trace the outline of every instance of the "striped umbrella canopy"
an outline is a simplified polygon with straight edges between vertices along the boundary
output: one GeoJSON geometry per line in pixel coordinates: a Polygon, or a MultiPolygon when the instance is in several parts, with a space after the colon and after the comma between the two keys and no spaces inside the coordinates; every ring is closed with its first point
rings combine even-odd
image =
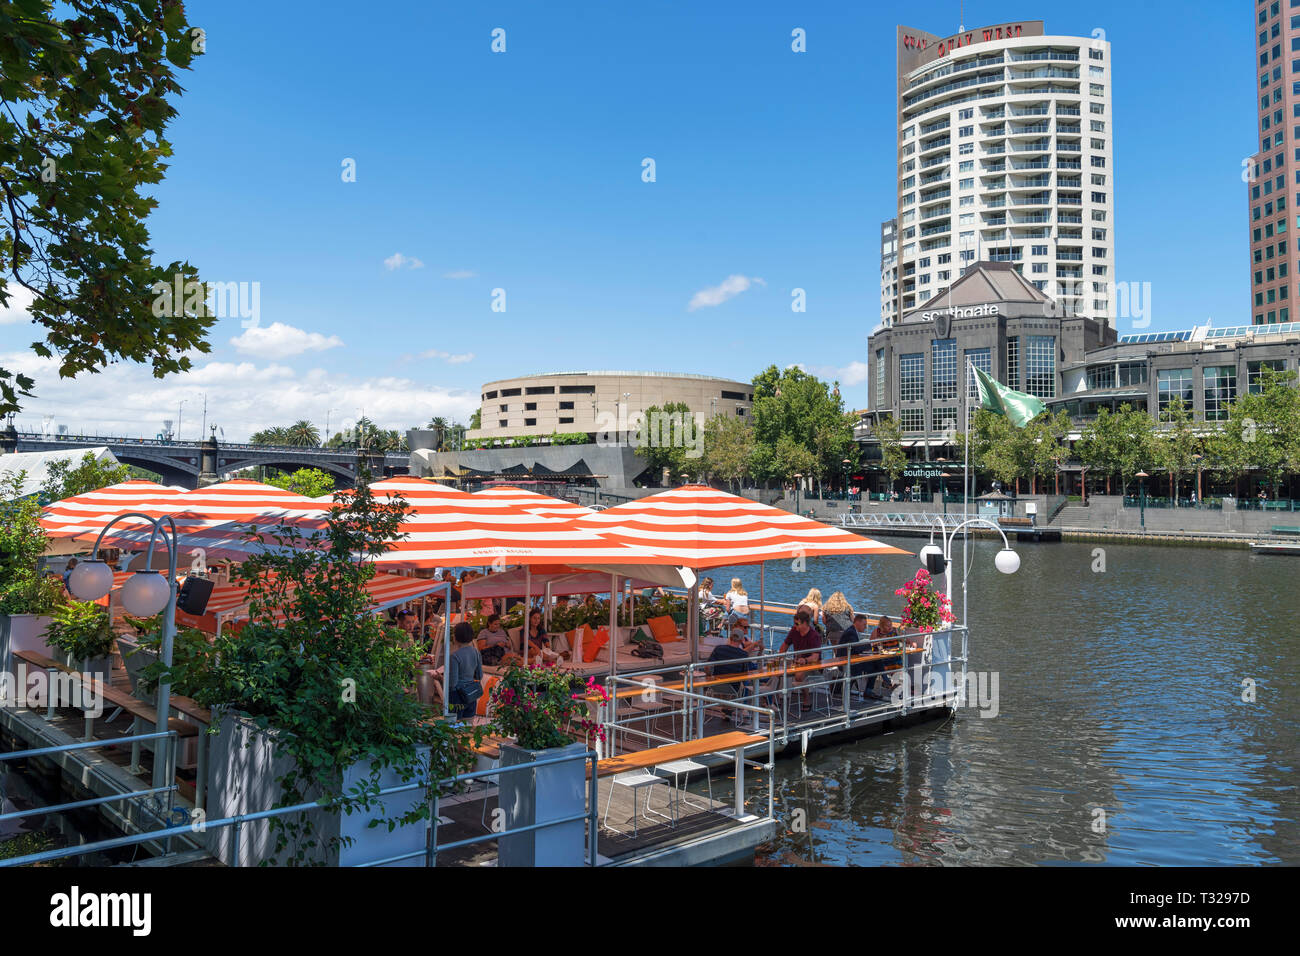
{"type": "Polygon", "coordinates": [[[573,519],[592,514],[592,510],[572,502],[512,486],[505,485],[484,488],[474,494],[478,496],[509,503],[528,512],[545,516],[566,519],[573,519]]]}
{"type": "Polygon", "coordinates": [[[509,500],[463,492],[419,477],[399,476],[369,485],[375,496],[402,496],[411,510],[400,529],[407,535],[393,550],[375,560],[379,566],[422,567],[475,567],[491,565],[563,564],[583,567],[632,564],[664,566],[677,563],[637,545],[612,540],[591,530],[581,529],[574,523],[525,511],[509,500]]]}
{"type": "MultiPolygon", "coordinates": [[[[305,535],[323,529],[328,503],[260,482],[244,480],[231,480],[188,491],[165,502],[160,512],[171,517],[176,527],[180,554],[201,554],[208,559],[243,559],[278,546],[270,534],[281,523],[289,523],[305,535]],[[261,534],[255,541],[247,538],[250,527],[261,534]]],[[[149,542],[151,529],[140,520],[126,519],[113,527],[104,538],[105,542],[120,547],[143,547],[149,542]]],[[[153,516],[153,511],[144,509],[138,509],[153,516]]]]}
{"type": "MultiPolygon", "coordinates": [[[[213,589],[203,616],[194,616],[177,609],[176,620],[180,624],[197,628],[208,633],[216,633],[220,625],[249,618],[249,587],[243,582],[213,589]]],[[[371,611],[376,612],[443,590],[443,584],[436,581],[380,572],[364,585],[371,601],[371,611]]],[[[287,619],[287,613],[280,609],[272,617],[278,623],[287,619]]]]}
{"type": "Polygon", "coordinates": [[[911,553],[839,528],[704,485],[688,485],[618,505],[573,521],[574,527],[606,535],[617,541],[650,549],[677,564],[696,569],[761,563],[768,560],[787,560],[803,557],[855,554],[907,554],[911,553]]]}
{"type": "Polygon", "coordinates": [[[143,480],[131,480],[50,503],[43,509],[40,524],[49,539],[72,539],[85,534],[96,534],[112,517],[135,510],[153,516],[167,513],[173,502],[186,494],[185,489],[143,480]]]}

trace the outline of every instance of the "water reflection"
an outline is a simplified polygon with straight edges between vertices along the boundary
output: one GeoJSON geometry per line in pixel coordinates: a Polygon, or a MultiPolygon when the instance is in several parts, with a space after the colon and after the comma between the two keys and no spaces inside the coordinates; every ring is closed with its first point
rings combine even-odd
{"type": "MultiPolygon", "coordinates": [[[[1291,778],[1297,763],[1296,633],[1300,604],[1288,559],[1213,549],[1067,544],[1018,547],[1025,562],[1019,575],[1005,578],[993,569],[994,544],[980,541],[971,548],[971,667],[999,673],[1000,715],[988,720],[967,709],[949,723],[915,728],[818,752],[778,766],[778,812],[787,830],[770,849],[773,862],[856,864],[1230,864],[1300,862],[1299,801],[1291,778]],[[798,809],[807,815],[806,827],[795,830],[798,809]]],[[[854,606],[893,613],[899,608],[893,591],[917,566],[911,557],[810,560],[804,574],[773,563],[767,570],[768,597],[797,600],[811,586],[844,592],[854,606]]],[[[748,568],[739,573],[754,594],[758,575],[748,568]]]]}

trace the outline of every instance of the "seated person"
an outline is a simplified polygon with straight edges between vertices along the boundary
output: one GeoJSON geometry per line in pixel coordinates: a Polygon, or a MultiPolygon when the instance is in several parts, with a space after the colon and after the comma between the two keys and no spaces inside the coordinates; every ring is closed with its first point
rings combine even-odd
{"type": "MultiPolygon", "coordinates": [[[[899,647],[897,639],[901,636],[889,616],[882,615],[871,635],[872,649],[874,653],[886,653],[899,647]]],[[[884,675],[886,661],[875,662],[875,668],[871,671],[871,675],[884,675]]],[[[892,689],[892,679],[887,676],[882,676],[880,682],[881,688],[887,690],[892,689]]]]}
{"type": "MultiPolygon", "coordinates": [[[[756,665],[749,658],[749,654],[745,647],[747,634],[745,630],[739,627],[733,627],[729,634],[728,643],[715,647],[708,660],[710,677],[726,677],[744,674],[754,671],[756,665]]],[[[743,681],[727,685],[723,685],[718,689],[729,688],[725,693],[727,697],[748,697],[753,691],[753,681],[743,681]]],[[[726,719],[731,720],[733,715],[729,712],[726,719]]]]}
{"type": "MultiPolygon", "coordinates": [[[[852,625],[843,632],[839,644],[843,650],[839,653],[842,657],[874,655],[879,651],[878,647],[869,643],[865,633],[869,621],[864,613],[854,613],[852,625]]],[[[877,676],[884,673],[885,660],[873,660],[851,664],[850,675],[856,683],[859,679],[865,678],[865,685],[861,689],[865,694],[875,682],[877,676]]],[[[871,696],[880,696],[877,692],[871,696]]]]}
{"type": "Polygon", "coordinates": [[[567,660],[569,656],[568,652],[558,653],[553,650],[542,620],[543,615],[541,610],[533,609],[528,613],[527,638],[529,645],[529,658],[539,660],[545,664],[554,664],[563,659],[567,660]]]}
{"type": "Polygon", "coordinates": [[[750,639],[749,624],[747,618],[741,617],[732,622],[729,629],[729,633],[740,632],[742,639],[742,645],[748,655],[752,655],[761,649],[762,645],[761,641],[750,639]]]}
{"type": "Polygon", "coordinates": [[[489,615],[486,627],[478,633],[479,648],[485,664],[491,666],[506,664],[522,659],[513,650],[509,634],[501,625],[500,615],[494,613],[489,615]]]}
{"type": "MultiPolygon", "coordinates": [[[[795,614],[794,623],[780,647],[777,653],[785,653],[788,649],[796,652],[790,660],[791,668],[818,663],[821,657],[822,636],[811,624],[811,616],[807,610],[801,608],[795,614]]],[[[807,682],[809,678],[807,671],[791,675],[795,685],[801,685],[807,682]]],[[[811,705],[810,695],[806,687],[801,694],[801,701],[804,709],[808,709],[811,705]]]]}

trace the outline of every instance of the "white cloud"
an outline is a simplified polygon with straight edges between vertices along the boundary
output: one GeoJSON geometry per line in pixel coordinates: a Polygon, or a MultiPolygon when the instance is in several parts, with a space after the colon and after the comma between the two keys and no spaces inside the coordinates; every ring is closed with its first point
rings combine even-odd
{"type": "Polygon", "coordinates": [[[184,400],[181,425],[184,439],[198,438],[204,394],[207,398],[207,423],[222,426],[226,442],[244,441],[258,429],[306,418],[323,430],[328,412],[331,432],[338,432],[363,413],[380,426],[401,431],[423,425],[436,415],[467,423],[480,401],[477,393],[429,385],[416,379],[393,376],[356,378],[317,368],[302,372],[281,364],[211,361],[184,373],[156,380],[145,366],[126,363],[111,365],[98,375],[83,374],[72,380],[58,378],[56,361],[40,359],[28,352],[0,353],[0,366],[30,375],[36,379],[36,394],[18,415],[18,428],[40,431],[43,416],[50,415],[55,425],[66,424],[73,433],[150,437],[161,431],[163,419],[176,420],[178,404],[184,400]]]}
{"type": "Polygon", "coordinates": [[[473,278],[478,274],[470,270],[461,269],[442,274],[444,279],[459,280],[473,278]]]}
{"type": "Polygon", "coordinates": [[[866,363],[859,361],[853,361],[846,366],[837,368],[832,366],[809,365],[802,363],[796,363],[795,367],[824,380],[832,382],[838,381],[842,388],[862,385],[867,382],[868,368],[866,363]]]}
{"type": "Polygon", "coordinates": [[[285,358],[311,351],[322,351],[344,345],[343,341],[335,335],[326,336],[319,333],[309,332],[276,321],[269,326],[251,328],[230,340],[238,351],[269,359],[285,358]]]}
{"type": "Polygon", "coordinates": [[[718,285],[700,290],[693,295],[688,306],[688,310],[693,311],[699,308],[717,306],[747,290],[754,284],[765,286],[765,282],[761,278],[738,275],[730,275],[718,285]]]}
{"type": "Polygon", "coordinates": [[[472,361],[475,357],[475,353],[457,353],[455,354],[433,349],[418,354],[417,358],[422,359],[436,359],[445,361],[448,364],[463,364],[472,361]]]}
{"type": "Polygon", "coordinates": [[[423,268],[424,264],[421,260],[415,257],[409,257],[404,255],[399,252],[384,260],[384,264],[390,271],[403,268],[418,269],[423,268]]]}
{"type": "Polygon", "coordinates": [[[34,295],[29,290],[10,279],[6,284],[5,290],[9,297],[5,305],[0,307],[0,325],[20,324],[31,321],[31,317],[28,311],[34,300],[34,295]]]}

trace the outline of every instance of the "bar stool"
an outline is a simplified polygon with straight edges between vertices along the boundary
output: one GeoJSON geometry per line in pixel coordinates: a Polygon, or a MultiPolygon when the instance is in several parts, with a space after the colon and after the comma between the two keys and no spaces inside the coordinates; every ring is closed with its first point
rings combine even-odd
{"type": "MultiPolygon", "coordinates": [[[[640,790],[661,784],[667,785],[667,779],[647,770],[634,770],[616,774],[611,778],[609,794],[604,819],[604,827],[616,833],[621,832],[609,826],[608,821],[615,786],[620,785],[633,790],[633,837],[638,834],[638,794],[640,790]]],[[[676,823],[671,817],[650,808],[650,797],[647,791],[646,800],[646,811],[647,817],[654,815],[662,817],[672,823],[676,823]]]]}
{"type": "Polygon", "coordinates": [[[709,765],[687,758],[672,761],[658,765],[654,770],[672,774],[674,803],[676,807],[675,813],[676,819],[680,820],[680,808],[683,803],[687,806],[705,810],[713,810],[713,796],[711,786],[711,770],[709,765]],[[679,786],[679,780],[683,775],[688,776],[701,770],[705,772],[708,784],[709,804],[705,805],[685,800],[685,786],[679,786]]]}

